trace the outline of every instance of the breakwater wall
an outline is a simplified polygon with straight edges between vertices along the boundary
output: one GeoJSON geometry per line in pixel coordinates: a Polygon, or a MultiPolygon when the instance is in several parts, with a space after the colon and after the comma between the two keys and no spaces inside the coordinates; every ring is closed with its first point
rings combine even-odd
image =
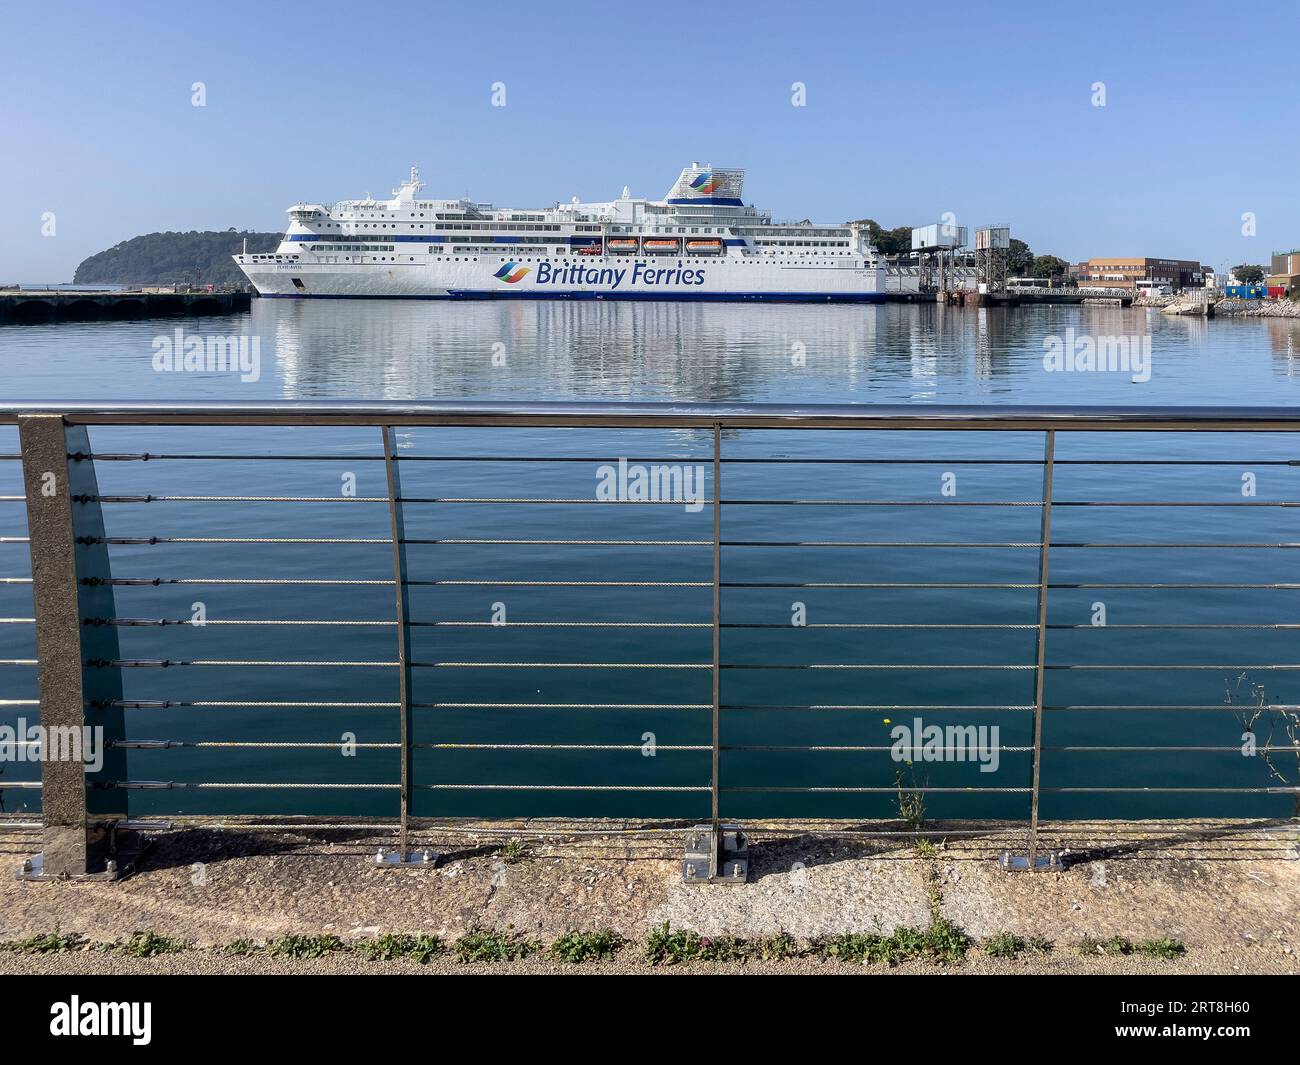
{"type": "Polygon", "coordinates": [[[0,290],[0,323],[39,323],[43,322],[104,319],[136,319],[153,317],[215,315],[248,310],[252,295],[245,291],[184,292],[29,290],[0,290]]]}

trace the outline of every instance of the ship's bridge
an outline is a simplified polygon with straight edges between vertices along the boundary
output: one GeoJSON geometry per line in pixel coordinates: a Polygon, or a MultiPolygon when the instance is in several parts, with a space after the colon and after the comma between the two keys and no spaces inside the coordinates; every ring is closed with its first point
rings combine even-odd
{"type": "Polygon", "coordinates": [[[303,222],[324,217],[328,213],[325,207],[319,204],[311,204],[297,203],[289,208],[287,212],[291,220],[295,222],[303,222]]]}

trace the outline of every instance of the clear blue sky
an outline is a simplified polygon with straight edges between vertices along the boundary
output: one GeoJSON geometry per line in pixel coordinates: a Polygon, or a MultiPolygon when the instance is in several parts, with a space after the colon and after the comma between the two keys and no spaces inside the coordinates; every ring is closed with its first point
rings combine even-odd
{"type": "Polygon", "coordinates": [[[805,2],[468,4],[74,3],[6,4],[0,50],[0,281],[67,281],[81,258],[137,234],[165,229],[282,229],[290,202],[386,194],[413,162],[420,165],[430,195],[462,195],[520,207],[616,196],[627,183],[636,195],[662,196],[681,166],[694,159],[748,169],[746,199],[784,216],[834,221],[869,215],[886,225],[924,224],[951,210],[962,224],[1006,222],[1036,250],[1075,260],[1100,255],[1166,255],[1214,263],[1263,262],[1272,249],[1300,245],[1297,175],[1300,171],[1300,0],[1248,3],[805,2]],[[191,84],[206,83],[207,107],[191,107],[191,84]],[[1241,236],[1241,214],[1256,213],[1258,236],[1241,236]],[[807,107],[791,107],[791,84],[807,85],[807,107]],[[507,107],[491,107],[492,83],[505,82],[507,107]],[[1091,106],[1093,82],[1106,83],[1107,107],[1091,106]],[[54,211],[58,235],[41,237],[41,218],[54,211]]]}

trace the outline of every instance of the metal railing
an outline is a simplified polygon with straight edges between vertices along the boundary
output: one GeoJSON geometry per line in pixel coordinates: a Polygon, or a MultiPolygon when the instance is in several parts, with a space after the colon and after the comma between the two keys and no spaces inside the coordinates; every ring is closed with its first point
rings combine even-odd
{"type": "MultiPolygon", "coordinates": [[[[115,826],[130,825],[138,793],[396,794],[397,861],[407,861],[422,798],[469,795],[456,813],[481,817],[530,815],[547,794],[583,796],[582,814],[603,814],[614,796],[668,798],[707,835],[703,880],[737,875],[729,824],[745,825],[747,799],[785,796],[832,804],[815,812],[835,819],[834,801],[884,799],[899,807],[874,833],[921,835],[915,812],[932,797],[1020,804],[1027,828],[1023,865],[1040,868],[1040,803],[1049,796],[1295,796],[1296,712],[1255,678],[1300,670],[1300,660],[1151,661],[1062,660],[1051,655],[1049,633],[1084,633],[1173,634],[1283,633],[1300,629],[1300,618],[1253,613],[1226,621],[1206,607],[1179,619],[1107,622],[1048,612],[1071,592],[1158,592],[1186,613],[1189,594],[1300,591],[1288,580],[1151,579],[1147,560],[1190,551],[1285,554],[1300,545],[1276,524],[1249,536],[1237,514],[1287,514],[1299,501],[1255,488],[1259,470],[1280,475],[1300,464],[1289,445],[1300,419],[1294,409],[907,407],[561,403],[37,404],[0,409],[0,425],[17,424],[20,453],[0,454],[0,468],[21,466],[22,490],[0,495],[0,513],[26,512],[26,536],[0,525],[0,548],[28,545],[31,576],[0,555],[0,587],[31,586],[32,616],[0,617],[0,630],[32,630],[36,652],[0,659],[0,671],[34,670],[39,699],[17,681],[0,688],[0,712],[38,709],[42,728],[102,729],[105,762],[90,774],[82,761],[41,760],[39,781],[0,776],[0,794],[40,792],[43,833],[40,876],[89,875],[104,869],[115,826]],[[338,739],[139,738],[132,717],[180,723],[224,708],[254,712],[273,725],[301,710],[382,716],[396,734],[351,747],[395,758],[378,779],[298,779],[277,761],[262,780],[144,779],[133,768],[156,752],[338,752],[338,739]],[[1210,714],[1234,712],[1267,760],[1230,773],[1152,785],[1112,768],[1109,783],[1077,783],[1045,766],[1046,755],[1173,756],[1244,754],[1235,731],[1214,743],[1049,742],[1047,716],[1210,714]],[[994,741],[997,756],[1025,756],[1012,784],[931,783],[866,721],[903,712],[946,720],[985,715],[1026,725],[1021,743],[994,741]],[[192,616],[123,614],[117,600],[136,591],[203,587],[237,590],[245,607],[274,592],[391,593],[391,616],[192,616]],[[1212,471],[1213,498],[1153,498],[1108,474],[1098,498],[1060,493],[1058,478],[1101,471],[1212,471]],[[122,643],[196,630],[291,634],[260,654],[133,657],[122,643]],[[158,548],[235,552],[272,547],[299,550],[269,576],[121,568],[149,564],[158,548]],[[537,751],[558,758],[558,778],[465,779],[425,756],[522,759],[537,751]],[[425,594],[456,604],[468,589],[526,594],[545,607],[524,620],[437,615],[425,594]],[[662,746],[646,735],[615,740],[590,724],[597,715],[705,716],[706,728],[662,746]],[[771,642],[811,632],[853,651],[865,638],[895,654],[886,661],[778,660],[771,642]],[[1248,685],[1246,701],[1148,697],[1151,676],[1207,673],[1248,685]],[[308,492],[284,487],[284,470],[320,471],[322,462],[383,470],[372,491],[308,492]],[[578,779],[567,767],[585,756],[645,755],[647,746],[690,763],[661,778],[617,765],[615,779],[578,779]],[[1154,538],[1061,529],[1062,514],[1150,514],[1164,515],[1154,538]],[[349,434],[344,451],[244,447],[249,428],[349,434]],[[592,491],[591,470],[626,470],[628,463],[658,469],[660,494],[592,491]],[[343,633],[346,652],[378,629],[391,650],[318,658],[297,648],[298,633],[343,633]],[[539,571],[507,576],[450,565],[456,549],[503,551],[539,571]],[[291,515],[260,528],[261,506],[361,514],[318,535],[291,515]],[[1232,515],[1227,540],[1169,534],[1203,510],[1232,515]],[[385,572],[341,573],[325,551],[386,551],[385,572]],[[1052,698],[1053,678],[1094,674],[1110,699],[1052,698]],[[399,437],[423,429],[456,434],[462,450],[424,453],[399,437]],[[1141,449],[1072,457],[1059,450],[1063,441],[1143,442],[1141,449]],[[877,757],[895,755],[887,771],[824,769],[828,755],[877,757]],[[421,741],[420,718],[457,719],[470,735],[421,741]],[[130,526],[156,508],[189,507],[179,529],[130,526]],[[1122,552],[1100,575],[1053,561],[1094,552],[1122,552]],[[561,714],[565,735],[537,739],[524,714],[561,714]],[[938,455],[911,449],[915,433],[947,441],[955,431],[965,442],[938,455]],[[780,616],[828,593],[847,593],[847,605],[822,598],[819,621],[780,616]],[[908,536],[926,514],[959,515],[959,527],[908,536]],[[597,560],[605,550],[653,553],[624,571],[597,560]],[[524,657],[491,657],[492,640],[504,630],[521,642],[524,657]],[[195,427],[223,428],[218,449],[186,446],[195,427]],[[657,617],[651,603],[662,594],[685,597],[686,613],[657,617]],[[207,491],[213,468],[238,471],[238,491],[207,491]],[[976,640],[955,661],[936,654],[935,638],[976,640]],[[143,430],[164,434],[162,451],[114,435],[143,430]],[[574,634],[615,649],[583,658],[572,650],[574,634]],[[634,530],[603,528],[614,511],[643,514],[634,530]],[[798,782],[778,783],[783,755],[802,758],[798,782]],[[569,550],[587,559],[583,573],[551,572],[569,550]],[[476,528],[443,516],[465,508],[488,515],[476,528]],[[895,558],[913,550],[931,559],[912,574],[895,558]],[[202,491],[181,484],[168,467],[193,470],[202,491]],[[1002,636],[1033,639],[1014,653],[993,645],[1002,636]],[[915,613],[916,595],[939,603],[942,615],[915,613]],[[1223,450],[1223,441],[1261,441],[1262,451],[1223,450]],[[145,482],[118,492],[100,485],[122,477],[145,482]],[[558,659],[540,653],[548,638],[566,642],[558,659]],[[305,691],[278,678],[308,670],[305,691]],[[536,685],[539,698],[524,698],[514,675],[536,685]],[[228,692],[204,673],[233,671],[228,692]],[[486,677],[473,699],[460,675],[486,677]],[[973,603],[988,616],[968,621],[958,610],[973,603]],[[411,555],[432,550],[432,576],[411,555]],[[1181,447],[1162,453],[1151,441],[1177,438],[1181,447]],[[518,492],[513,475],[547,492],[518,492]],[[990,572],[962,573],[967,556],[990,572]],[[253,527],[230,528],[230,508],[253,527]]],[[[329,814],[308,802],[245,799],[236,813],[329,814]]],[[[942,768],[968,733],[953,725],[933,749],[942,768]]]]}

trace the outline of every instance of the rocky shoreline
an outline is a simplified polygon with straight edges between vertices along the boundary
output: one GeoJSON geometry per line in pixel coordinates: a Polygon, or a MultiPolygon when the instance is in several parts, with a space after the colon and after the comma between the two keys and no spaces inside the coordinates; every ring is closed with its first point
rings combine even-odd
{"type": "MultiPolygon", "coordinates": [[[[1224,298],[1210,304],[1212,317],[1256,317],[1300,319],[1300,301],[1288,300],[1253,300],[1224,298]]],[[[1132,306],[1166,310],[1170,313],[1199,313],[1200,307],[1180,296],[1172,295],[1149,295],[1136,298],[1132,306]],[[1186,303],[1187,311],[1180,309],[1186,303]]]]}
{"type": "Polygon", "coordinates": [[[1300,319],[1300,301],[1285,299],[1261,300],[1225,299],[1215,305],[1215,316],[1290,318],[1300,319]]]}

